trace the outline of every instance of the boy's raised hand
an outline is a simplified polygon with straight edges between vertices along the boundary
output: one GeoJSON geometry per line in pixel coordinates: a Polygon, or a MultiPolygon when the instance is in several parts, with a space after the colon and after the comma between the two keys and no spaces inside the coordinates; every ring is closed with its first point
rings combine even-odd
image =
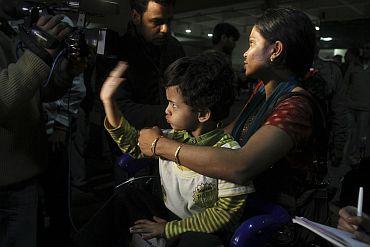
{"type": "Polygon", "coordinates": [[[124,75],[129,65],[125,62],[121,61],[119,62],[118,62],[115,68],[111,71],[109,75],[104,82],[100,92],[100,98],[103,103],[107,103],[112,101],[114,97],[114,95],[118,88],[125,80],[124,75]]]}

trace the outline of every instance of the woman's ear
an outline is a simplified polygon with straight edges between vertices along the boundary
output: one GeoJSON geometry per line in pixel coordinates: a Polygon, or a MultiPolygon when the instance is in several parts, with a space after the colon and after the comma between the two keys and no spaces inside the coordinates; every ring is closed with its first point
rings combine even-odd
{"type": "Polygon", "coordinates": [[[202,110],[198,112],[198,121],[201,123],[203,123],[209,120],[211,116],[211,112],[210,109],[207,108],[207,109],[202,110]]]}
{"type": "Polygon", "coordinates": [[[279,57],[283,52],[285,48],[282,42],[280,41],[275,41],[272,45],[272,52],[270,57],[270,61],[272,62],[277,59],[279,58],[279,57]]]}
{"type": "Polygon", "coordinates": [[[138,10],[133,9],[131,13],[131,15],[132,21],[134,25],[139,25],[141,22],[141,15],[136,11],[138,10]]]}

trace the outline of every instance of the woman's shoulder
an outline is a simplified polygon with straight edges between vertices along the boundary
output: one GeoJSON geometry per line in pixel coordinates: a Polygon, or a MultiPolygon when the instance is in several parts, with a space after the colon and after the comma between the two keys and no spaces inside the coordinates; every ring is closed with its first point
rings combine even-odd
{"type": "Polygon", "coordinates": [[[294,89],[293,88],[292,92],[282,97],[282,98],[277,104],[267,119],[264,125],[271,125],[279,128],[283,130],[290,135],[296,144],[297,144],[308,139],[312,132],[313,115],[313,111],[310,100],[311,102],[312,97],[309,92],[308,92],[302,88],[298,87],[294,89]]]}
{"type": "Polygon", "coordinates": [[[294,112],[295,111],[304,111],[301,113],[305,113],[309,115],[312,115],[312,103],[314,100],[314,98],[310,92],[309,92],[305,89],[301,87],[295,87],[292,91],[282,96],[280,100],[278,100],[277,105],[276,103],[275,109],[287,108],[294,112]]]}
{"type": "Polygon", "coordinates": [[[308,91],[301,87],[295,87],[292,91],[282,96],[278,101],[274,109],[277,110],[289,110],[290,113],[297,113],[294,111],[298,111],[301,113],[305,113],[311,115],[312,115],[312,108],[311,103],[314,99],[313,97],[308,91]]]}

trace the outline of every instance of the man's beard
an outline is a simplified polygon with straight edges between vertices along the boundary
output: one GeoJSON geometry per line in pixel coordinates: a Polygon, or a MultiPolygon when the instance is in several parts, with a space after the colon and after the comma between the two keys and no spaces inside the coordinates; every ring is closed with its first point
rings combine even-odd
{"type": "Polygon", "coordinates": [[[154,45],[163,45],[167,43],[168,41],[168,35],[158,38],[154,38],[151,43],[154,45]]]}

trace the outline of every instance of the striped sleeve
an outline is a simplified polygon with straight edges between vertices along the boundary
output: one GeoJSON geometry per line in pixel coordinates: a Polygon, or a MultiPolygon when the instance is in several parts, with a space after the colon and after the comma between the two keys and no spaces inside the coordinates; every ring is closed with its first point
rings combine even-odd
{"type": "Polygon", "coordinates": [[[239,222],[242,215],[245,203],[245,195],[231,197],[219,198],[214,207],[208,208],[203,212],[195,214],[190,217],[185,218],[181,220],[168,222],[165,227],[165,238],[171,238],[185,232],[191,231],[198,232],[202,232],[211,233],[219,231],[225,231],[230,232],[234,231],[239,222]]]}
{"type": "Polygon", "coordinates": [[[117,144],[123,153],[126,153],[137,159],[143,157],[143,155],[138,145],[137,146],[138,138],[138,132],[134,127],[130,125],[126,119],[122,116],[120,120],[120,124],[115,128],[112,127],[109,123],[105,117],[104,124],[104,126],[113,139],[117,144]]]}

